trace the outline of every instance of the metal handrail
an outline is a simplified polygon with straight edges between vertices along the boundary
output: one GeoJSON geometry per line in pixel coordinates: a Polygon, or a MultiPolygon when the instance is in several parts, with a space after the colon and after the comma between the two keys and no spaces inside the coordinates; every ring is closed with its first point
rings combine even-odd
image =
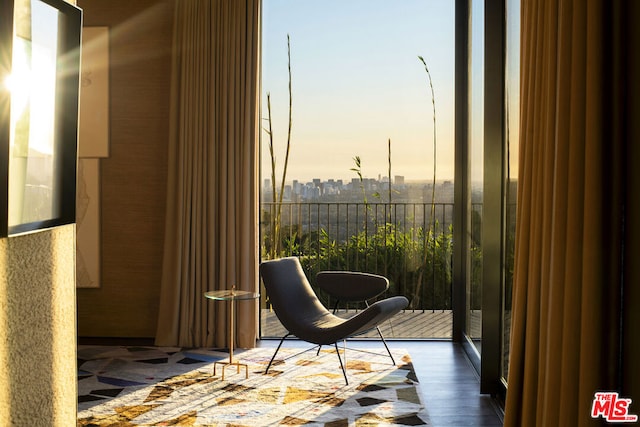
{"type": "MultiPolygon", "coordinates": [[[[399,202],[395,203],[329,202],[283,202],[281,206],[280,239],[284,244],[279,256],[299,256],[312,283],[316,272],[322,270],[341,269],[372,272],[388,276],[391,282],[389,295],[404,294],[411,298],[410,308],[422,310],[445,310],[451,308],[451,286],[452,269],[451,248],[454,203],[425,203],[399,202]]],[[[275,216],[278,203],[264,201],[261,205],[261,249],[263,256],[268,258],[275,229],[275,216]]]]}

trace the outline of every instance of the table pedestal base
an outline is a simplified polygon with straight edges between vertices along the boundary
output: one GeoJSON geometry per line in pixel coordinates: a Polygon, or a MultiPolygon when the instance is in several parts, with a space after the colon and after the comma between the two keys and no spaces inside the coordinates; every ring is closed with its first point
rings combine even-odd
{"type": "Polygon", "coordinates": [[[248,365],[234,360],[234,338],[235,330],[234,326],[235,316],[235,304],[237,300],[242,300],[257,299],[260,293],[245,291],[236,291],[234,284],[230,291],[226,290],[211,291],[205,293],[205,297],[215,300],[228,301],[229,305],[228,331],[229,347],[229,354],[228,361],[220,361],[214,362],[213,376],[216,376],[216,368],[218,364],[222,364],[222,374],[221,379],[224,380],[225,376],[225,369],[229,366],[236,366],[238,375],[240,372],[241,367],[244,367],[246,374],[245,376],[248,380],[248,365]]]}
{"type": "Polygon", "coordinates": [[[215,377],[216,373],[216,366],[219,364],[223,365],[222,368],[222,374],[221,379],[224,380],[225,376],[225,369],[230,366],[236,366],[237,368],[237,372],[239,375],[240,371],[240,368],[244,366],[246,374],[244,378],[248,379],[248,366],[247,364],[236,361],[217,361],[219,362],[214,362],[214,367],[213,374],[215,377]]]}

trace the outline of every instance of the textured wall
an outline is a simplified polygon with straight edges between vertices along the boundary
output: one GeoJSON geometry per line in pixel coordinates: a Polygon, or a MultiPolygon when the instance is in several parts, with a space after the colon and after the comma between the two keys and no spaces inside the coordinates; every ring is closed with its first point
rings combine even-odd
{"type": "Polygon", "coordinates": [[[162,260],[166,193],[167,151],[169,124],[172,27],[174,0],[79,0],[78,5],[84,10],[84,26],[108,26],[110,36],[110,92],[109,157],[100,159],[101,179],[101,287],[97,289],[78,289],[78,335],[84,337],[154,337],[157,319],[162,260]]]}
{"type": "Polygon", "coordinates": [[[75,295],[75,224],[16,237],[0,239],[0,425],[23,426],[72,426],[76,424],[77,379],[76,364],[75,295]]]}

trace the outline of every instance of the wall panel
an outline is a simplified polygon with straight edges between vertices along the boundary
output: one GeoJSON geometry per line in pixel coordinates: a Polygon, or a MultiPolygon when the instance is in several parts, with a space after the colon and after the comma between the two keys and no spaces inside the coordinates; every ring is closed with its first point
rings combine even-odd
{"type": "Polygon", "coordinates": [[[84,26],[109,26],[110,90],[109,157],[100,159],[101,181],[101,267],[100,289],[78,289],[78,336],[83,337],[152,337],[155,333],[161,273],[165,206],[173,11],[173,1],[137,0],[133,2],[122,0],[84,0],[77,3],[84,11],[84,26]]]}

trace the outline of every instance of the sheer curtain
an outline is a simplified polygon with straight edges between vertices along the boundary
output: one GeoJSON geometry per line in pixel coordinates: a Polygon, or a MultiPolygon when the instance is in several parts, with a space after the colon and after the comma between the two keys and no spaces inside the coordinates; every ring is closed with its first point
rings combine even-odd
{"type": "MultiPolygon", "coordinates": [[[[172,82],[167,209],[163,270],[156,344],[188,347],[203,346],[225,346],[228,340],[226,303],[207,300],[203,295],[205,291],[232,288],[256,291],[258,287],[258,166],[260,35],[260,0],[180,0],[175,2],[175,10],[172,82]]],[[[238,302],[236,343],[241,347],[254,347],[257,336],[257,301],[238,302]]]]}
{"type": "Polygon", "coordinates": [[[634,51],[625,36],[625,17],[632,6],[606,0],[533,0],[522,2],[520,175],[519,180],[515,272],[510,364],[504,426],[539,426],[594,425],[604,421],[591,419],[591,405],[596,391],[628,390],[620,350],[632,326],[623,322],[621,301],[625,280],[623,269],[638,254],[636,243],[634,256],[622,253],[629,228],[625,226],[625,191],[638,191],[626,178],[625,160],[637,138],[628,133],[626,126],[633,116],[625,107],[625,98],[629,77],[625,68],[628,54],[634,51]]]}

